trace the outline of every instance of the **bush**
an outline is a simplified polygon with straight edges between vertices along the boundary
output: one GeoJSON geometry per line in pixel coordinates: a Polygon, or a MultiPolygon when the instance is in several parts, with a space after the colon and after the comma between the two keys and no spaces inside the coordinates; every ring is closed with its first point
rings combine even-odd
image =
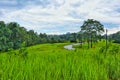
{"type": "Polygon", "coordinates": [[[25,44],[27,43],[23,42],[25,43],[22,43],[21,48],[19,50],[19,54],[17,54],[24,58],[27,57],[28,52],[26,47],[25,44]]]}
{"type": "Polygon", "coordinates": [[[27,57],[28,53],[26,48],[20,48],[19,51],[19,55],[24,58],[27,57]]]}
{"type": "Polygon", "coordinates": [[[113,45],[109,48],[108,53],[113,54],[115,54],[120,53],[119,49],[120,51],[120,47],[117,45],[113,45]]]}
{"type": "Polygon", "coordinates": [[[99,53],[105,53],[106,49],[106,46],[102,46],[99,50],[99,53]]]}
{"type": "Polygon", "coordinates": [[[119,49],[120,51],[120,49],[119,45],[109,44],[108,44],[107,48],[106,46],[102,46],[99,50],[99,53],[103,53],[114,54],[120,53],[119,49]]]}

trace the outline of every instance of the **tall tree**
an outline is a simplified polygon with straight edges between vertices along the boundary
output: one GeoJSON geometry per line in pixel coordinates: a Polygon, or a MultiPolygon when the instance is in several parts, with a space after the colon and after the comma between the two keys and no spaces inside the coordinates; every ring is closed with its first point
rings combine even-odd
{"type": "Polygon", "coordinates": [[[39,37],[37,33],[36,33],[32,30],[28,31],[23,27],[21,27],[18,23],[14,22],[12,22],[5,24],[5,22],[4,21],[0,21],[0,51],[6,51],[10,49],[11,48],[16,49],[20,48],[20,47],[24,41],[27,45],[26,46],[34,45],[39,43],[39,37]]]}
{"type": "Polygon", "coordinates": [[[12,48],[16,49],[19,48],[21,43],[22,43],[22,39],[21,38],[23,37],[20,37],[21,32],[20,27],[20,25],[18,23],[14,22],[10,22],[9,24],[8,22],[8,27],[12,32],[10,37],[10,41],[13,43],[14,47],[12,48]]]}
{"type": "Polygon", "coordinates": [[[98,21],[93,19],[89,19],[86,21],[84,21],[83,25],[81,27],[81,31],[85,34],[87,34],[88,46],[90,41],[91,43],[91,49],[92,47],[92,43],[94,36],[99,35],[103,32],[104,32],[104,26],[98,21]]]}
{"type": "Polygon", "coordinates": [[[80,31],[77,33],[77,37],[80,43],[82,49],[83,39],[83,35],[82,31],[80,31]]]}

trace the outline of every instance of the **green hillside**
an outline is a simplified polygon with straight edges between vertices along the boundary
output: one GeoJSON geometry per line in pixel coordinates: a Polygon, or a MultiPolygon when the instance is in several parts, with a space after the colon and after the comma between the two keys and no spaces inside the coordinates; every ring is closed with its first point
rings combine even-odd
{"type": "Polygon", "coordinates": [[[119,44],[109,43],[109,49],[108,47],[106,52],[105,49],[104,42],[101,42],[94,44],[94,47],[89,49],[85,46],[88,44],[83,44],[83,48],[78,48],[80,46],[74,46],[78,49],[74,50],[67,50],[62,47],[70,43],[61,43],[47,44],[43,44],[29,47],[24,51],[20,53],[22,53],[26,52],[29,54],[23,55],[19,55],[20,50],[12,51],[8,52],[8,54],[4,53],[1,53],[0,56],[0,80],[120,80],[120,49],[119,44]]]}

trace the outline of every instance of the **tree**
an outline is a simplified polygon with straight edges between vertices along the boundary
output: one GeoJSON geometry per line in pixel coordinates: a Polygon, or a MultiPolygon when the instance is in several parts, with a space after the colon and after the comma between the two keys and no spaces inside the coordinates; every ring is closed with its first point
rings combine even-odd
{"type": "MultiPolygon", "coordinates": [[[[117,32],[108,36],[109,40],[112,41],[112,40],[116,43],[120,43],[120,31],[117,32]]],[[[104,37],[105,39],[105,34],[104,37]]]]}
{"type": "Polygon", "coordinates": [[[98,21],[93,19],[89,19],[86,21],[84,21],[83,25],[81,27],[81,31],[88,36],[86,36],[87,38],[88,46],[89,48],[89,42],[91,42],[91,49],[92,47],[92,42],[95,36],[96,38],[96,35],[100,35],[103,31],[104,33],[104,26],[98,21]]]}
{"type": "Polygon", "coordinates": [[[14,43],[13,44],[13,48],[15,49],[19,48],[21,43],[22,43],[22,38],[24,37],[21,37],[22,32],[21,32],[20,28],[21,28],[19,24],[15,22],[10,22],[10,24],[9,22],[7,26],[12,32],[10,36],[10,42],[14,43]]]}
{"type": "Polygon", "coordinates": [[[9,42],[10,38],[9,36],[11,35],[11,31],[4,22],[5,21],[0,21],[0,51],[4,51],[8,50],[9,47],[12,47],[12,45],[10,41],[9,42]]]}
{"type": "Polygon", "coordinates": [[[28,34],[28,38],[27,45],[29,46],[34,45],[39,43],[39,35],[35,32],[33,31],[35,30],[30,30],[26,33],[28,34]]]}
{"type": "Polygon", "coordinates": [[[77,37],[80,43],[82,49],[83,39],[83,35],[82,31],[80,31],[77,33],[77,37]]]}
{"type": "Polygon", "coordinates": [[[12,48],[12,49],[16,49],[20,48],[20,47],[23,42],[27,43],[26,47],[27,46],[34,45],[39,43],[39,37],[37,33],[36,33],[32,30],[28,31],[23,27],[21,27],[18,23],[14,22],[12,22],[5,24],[5,22],[4,21],[0,21],[0,51],[6,51],[12,48]]]}

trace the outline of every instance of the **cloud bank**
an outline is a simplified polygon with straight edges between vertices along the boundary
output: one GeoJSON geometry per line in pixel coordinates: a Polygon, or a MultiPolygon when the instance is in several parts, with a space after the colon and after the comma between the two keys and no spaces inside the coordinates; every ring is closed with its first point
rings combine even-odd
{"type": "Polygon", "coordinates": [[[99,21],[108,29],[108,33],[110,34],[115,32],[120,31],[120,4],[119,6],[120,0],[112,0],[114,1],[108,0],[1,0],[0,3],[0,20],[2,20],[6,22],[10,22],[12,21],[17,22],[21,25],[25,27],[29,30],[30,29],[32,29],[39,33],[42,32],[42,33],[53,34],[62,34],[68,32],[76,32],[80,30],[80,26],[82,25],[84,20],[86,20],[90,18],[95,19],[99,21]]]}

